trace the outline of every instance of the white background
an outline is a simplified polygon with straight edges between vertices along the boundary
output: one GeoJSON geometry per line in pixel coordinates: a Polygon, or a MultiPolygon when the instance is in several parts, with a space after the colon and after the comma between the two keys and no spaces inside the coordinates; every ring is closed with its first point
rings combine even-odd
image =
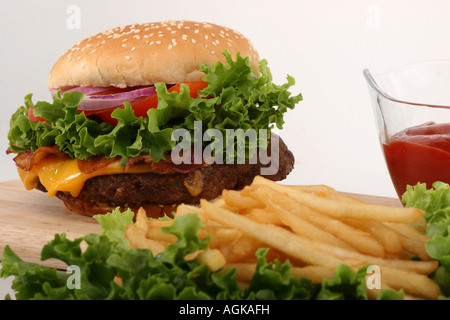
{"type": "MultiPolygon", "coordinates": [[[[395,197],[378,141],[367,88],[361,71],[366,67],[377,72],[384,72],[399,66],[426,60],[450,58],[450,0],[320,0],[269,0],[197,0],[181,1],[95,0],[11,1],[1,0],[0,8],[0,181],[18,178],[11,156],[5,156],[10,115],[21,105],[26,94],[34,92],[34,101],[50,98],[45,85],[47,76],[52,66],[62,53],[83,38],[112,27],[133,23],[180,19],[212,22],[236,29],[251,39],[261,57],[267,59],[276,83],[284,82],[286,73],[294,76],[297,82],[293,92],[302,92],[304,99],[295,110],[287,113],[285,127],[281,135],[296,157],[295,169],[285,182],[293,184],[327,184],[343,191],[395,197]],[[71,29],[66,24],[71,15],[66,11],[73,4],[80,8],[80,29],[71,29]]],[[[10,279],[0,282],[0,298],[10,287],[10,279]]]]}
{"type": "Polygon", "coordinates": [[[367,88],[361,71],[366,67],[377,72],[384,72],[402,65],[426,60],[450,58],[450,0],[319,0],[230,0],[222,1],[202,0],[140,1],[136,0],[92,1],[75,0],[1,1],[0,7],[0,181],[18,178],[11,156],[5,156],[10,115],[21,105],[26,94],[34,92],[34,100],[49,99],[46,82],[49,71],[60,55],[81,39],[111,27],[133,23],[178,19],[186,19],[211,22],[234,28],[250,38],[262,58],[267,59],[276,83],[284,82],[286,73],[291,75],[298,81],[292,92],[302,92],[304,99],[295,110],[288,112],[284,129],[280,134],[296,157],[295,169],[285,182],[293,184],[327,184],[339,190],[377,195],[395,196],[379,145],[367,88]],[[66,25],[71,15],[67,10],[73,4],[80,8],[80,29],[71,29],[66,25]]]}

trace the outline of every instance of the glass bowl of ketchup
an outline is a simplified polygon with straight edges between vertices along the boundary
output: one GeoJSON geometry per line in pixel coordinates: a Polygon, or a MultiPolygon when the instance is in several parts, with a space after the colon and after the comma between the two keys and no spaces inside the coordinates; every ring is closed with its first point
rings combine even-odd
{"type": "Polygon", "coordinates": [[[383,74],[373,74],[368,69],[364,69],[363,74],[367,81],[371,100],[374,112],[380,141],[392,182],[400,200],[408,185],[414,186],[418,183],[426,183],[428,188],[436,181],[450,183],[450,61],[444,61],[429,61],[406,66],[383,74]]]}

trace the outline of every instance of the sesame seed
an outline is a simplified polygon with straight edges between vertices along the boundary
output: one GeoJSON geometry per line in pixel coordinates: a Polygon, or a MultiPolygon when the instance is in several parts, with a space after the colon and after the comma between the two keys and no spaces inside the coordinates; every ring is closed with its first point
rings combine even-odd
{"type": "Polygon", "coordinates": [[[78,55],[77,60],[80,60],[82,57],[83,56],[79,56],[78,55]]]}
{"type": "Polygon", "coordinates": [[[174,39],[172,39],[172,42],[175,47],[177,45],[177,41],[174,39]]]}
{"type": "Polygon", "coordinates": [[[124,42],[129,41],[127,40],[129,39],[125,38],[121,41],[124,42]]]}
{"type": "Polygon", "coordinates": [[[173,48],[172,44],[171,46],[170,44],[168,47],[169,50],[172,50],[173,48]]]}
{"type": "Polygon", "coordinates": [[[140,36],[139,35],[135,35],[132,37],[139,40],[140,38],[140,36]]]}
{"type": "Polygon", "coordinates": [[[160,45],[162,42],[160,41],[156,41],[156,44],[160,45]]]}
{"type": "Polygon", "coordinates": [[[85,62],[81,63],[81,68],[84,69],[85,67],[85,63],[83,63],[85,62]]]}
{"type": "Polygon", "coordinates": [[[191,39],[192,43],[196,43],[195,39],[191,38],[193,39],[191,39]]]}
{"type": "Polygon", "coordinates": [[[176,30],[172,30],[174,31],[171,31],[171,35],[172,34],[176,33],[176,30]]]}
{"type": "Polygon", "coordinates": [[[135,51],[136,47],[133,47],[132,46],[131,51],[135,51]]]}
{"type": "Polygon", "coordinates": [[[96,51],[96,49],[95,49],[91,51],[91,53],[95,53],[96,51]]]}
{"type": "Polygon", "coordinates": [[[149,45],[153,45],[154,43],[154,41],[151,41],[149,44],[149,45]]]}
{"type": "Polygon", "coordinates": [[[185,34],[183,34],[181,38],[183,39],[181,40],[187,40],[188,38],[189,37],[185,34]]]}
{"type": "Polygon", "coordinates": [[[126,44],[122,44],[122,47],[127,47],[127,45],[126,44]]]}
{"type": "Polygon", "coordinates": [[[195,33],[199,33],[199,30],[197,29],[193,32],[195,33]]]}
{"type": "Polygon", "coordinates": [[[129,56],[125,56],[125,59],[130,60],[132,58],[129,56]]]}

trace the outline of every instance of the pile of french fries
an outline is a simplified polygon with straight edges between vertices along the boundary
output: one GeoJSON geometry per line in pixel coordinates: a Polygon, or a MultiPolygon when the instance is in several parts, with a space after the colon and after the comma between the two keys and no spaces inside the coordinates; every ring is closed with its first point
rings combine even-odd
{"type": "MultiPolygon", "coordinates": [[[[267,260],[291,261],[293,276],[310,279],[314,283],[321,283],[324,279],[334,277],[337,265],[345,264],[356,270],[365,265],[376,265],[380,269],[381,288],[366,288],[369,299],[376,299],[382,289],[404,290],[406,299],[436,299],[442,294],[438,285],[427,276],[438,268],[438,262],[430,258],[425,249],[425,242],[430,239],[413,226],[422,224],[424,212],[419,209],[370,204],[349,196],[340,194],[334,189],[324,185],[304,186],[290,186],[279,184],[258,175],[251,184],[240,191],[224,190],[221,197],[213,201],[202,200],[199,206],[181,205],[177,208],[176,216],[192,213],[197,213],[206,226],[199,231],[199,238],[210,236],[209,249],[194,253],[184,259],[197,258],[212,270],[231,267],[237,267],[237,279],[243,284],[250,282],[256,266],[256,249],[263,247],[270,247],[267,260]]],[[[150,249],[155,255],[163,251],[167,245],[178,241],[175,236],[161,231],[161,227],[171,225],[171,221],[148,219],[144,211],[140,210],[136,216],[136,224],[127,226],[126,235],[132,247],[150,249]]]]}

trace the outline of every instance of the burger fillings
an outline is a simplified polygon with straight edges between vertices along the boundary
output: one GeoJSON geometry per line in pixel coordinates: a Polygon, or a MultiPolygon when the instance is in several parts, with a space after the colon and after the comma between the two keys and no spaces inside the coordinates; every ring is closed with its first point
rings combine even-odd
{"type": "MultiPolygon", "coordinates": [[[[203,130],[214,129],[224,133],[228,130],[270,130],[275,125],[281,130],[285,111],[293,108],[302,98],[300,94],[292,95],[288,90],[294,83],[294,79],[288,75],[286,84],[274,85],[266,60],[261,60],[249,40],[235,30],[214,24],[190,21],[155,22],[114,28],[82,40],[62,55],[50,72],[47,85],[53,96],[53,102],[40,101],[33,104],[31,93],[25,97],[25,104],[13,114],[8,136],[10,145],[7,153],[17,153],[15,160],[21,179],[27,189],[39,189],[63,200],[69,209],[85,215],[106,213],[117,207],[136,209],[143,206],[151,217],[172,212],[179,203],[198,203],[201,198],[212,199],[220,195],[223,189],[240,189],[249,184],[267,163],[248,161],[258,148],[268,148],[276,136],[272,134],[271,139],[265,140],[258,136],[256,142],[233,147],[244,147],[247,158],[246,163],[198,163],[174,164],[171,152],[178,142],[173,137],[176,130],[182,129],[194,136],[194,124],[200,123],[203,130]]],[[[294,157],[282,140],[277,140],[278,172],[266,177],[276,181],[284,179],[294,167],[294,157]]],[[[229,157],[224,145],[222,150],[214,149],[229,157]]]]}

